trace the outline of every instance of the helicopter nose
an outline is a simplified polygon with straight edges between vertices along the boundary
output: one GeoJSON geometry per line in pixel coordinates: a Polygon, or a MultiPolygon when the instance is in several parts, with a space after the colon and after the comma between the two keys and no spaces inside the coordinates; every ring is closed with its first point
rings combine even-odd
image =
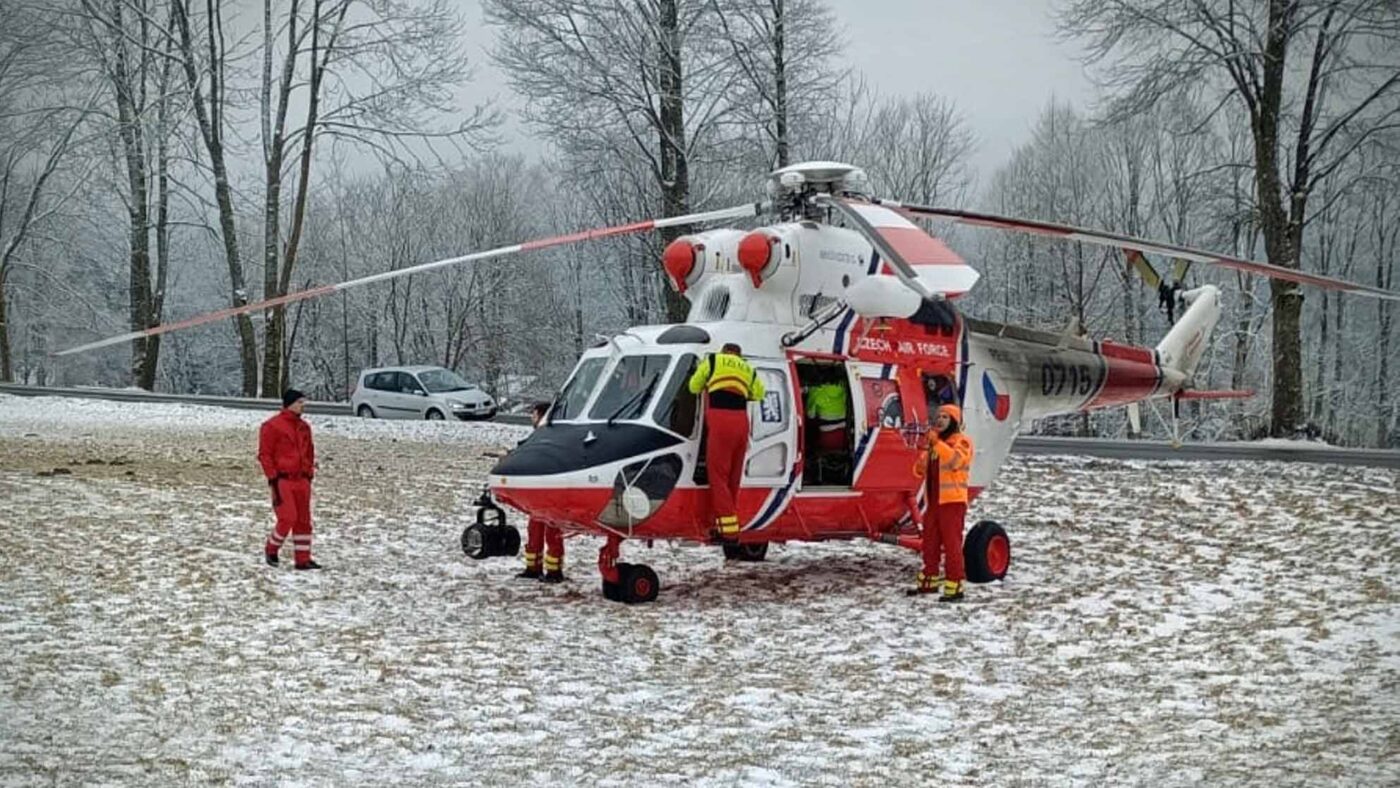
{"type": "Polygon", "coordinates": [[[681,443],[681,439],[658,428],[632,423],[607,424],[600,423],[550,424],[541,426],[520,445],[499,461],[490,472],[493,476],[532,477],[564,474],[613,463],[632,457],[649,454],[681,443]]]}

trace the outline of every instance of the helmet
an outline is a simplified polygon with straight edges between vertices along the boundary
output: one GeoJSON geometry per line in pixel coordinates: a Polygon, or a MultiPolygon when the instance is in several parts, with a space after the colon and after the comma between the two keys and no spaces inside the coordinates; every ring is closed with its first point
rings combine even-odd
{"type": "Polygon", "coordinates": [[[938,415],[948,415],[951,420],[959,425],[962,425],[962,412],[958,405],[949,403],[940,406],[938,410],[938,415]]]}

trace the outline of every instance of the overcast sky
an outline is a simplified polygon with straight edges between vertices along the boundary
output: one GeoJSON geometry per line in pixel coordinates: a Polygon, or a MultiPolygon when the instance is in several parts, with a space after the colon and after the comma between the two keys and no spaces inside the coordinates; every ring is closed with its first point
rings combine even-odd
{"type": "MultiPolygon", "coordinates": [[[[928,90],[953,99],[980,142],[974,161],[983,180],[1007,158],[1012,148],[1026,139],[1037,114],[1054,96],[1083,107],[1092,97],[1091,84],[1077,58],[1081,52],[1075,44],[1058,41],[1051,16],[1052,0],[829,0],[847,48],[838,58],[866,75],[871,85],[886,94],[910,94],[928,90]]],[[[508,110],[513,100],[508,85],[486,56],[495,31],[483,24],[479,0],[463,0],[464,12],[470,24],[468,51],[477,63],[476,81],[461,94],[467,102],[493,97],[508,110]]],[[[507,147],[527,151],[533,147],[516,137],[507,147]]]]}

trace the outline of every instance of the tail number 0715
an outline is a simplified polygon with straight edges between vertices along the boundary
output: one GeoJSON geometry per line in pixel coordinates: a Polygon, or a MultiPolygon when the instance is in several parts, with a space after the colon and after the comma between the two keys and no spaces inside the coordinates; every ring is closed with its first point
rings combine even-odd
{"type": "Polygon", "coordinates": [[[1097,371],[1089,366],[1080,364],[1066,364],[1057,361],[1041,363],[1042,395],[1047,397],[1070,396],[1087,396],[1094,391],[1099,381],[1097,371]]]}

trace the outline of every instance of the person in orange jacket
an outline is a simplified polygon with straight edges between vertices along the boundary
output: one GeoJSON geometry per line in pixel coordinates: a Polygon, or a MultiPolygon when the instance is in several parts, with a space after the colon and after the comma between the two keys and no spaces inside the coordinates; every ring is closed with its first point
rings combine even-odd
{"type": "Polygon", "coordinates": [[[963,552],[963,532],[968,500],[968,482],[974,454],[973,443],[962,430],[962,412],[957,404],[944,404],[938,408],[929,455],[930,472],[927,476],[929,504],[922,526],[922,546],[923,566],[917,577],[917,586],[909,594],[932,593],[939,590],[940,557],[946,570],[940,602],[961,601],[966,577],[963,552]]]}
{"type": "MultiPolygon", "coordinates": [[[[564,557],[563,535],[559,528],[547,525],[541,520],[532,517],[527,523],[527,540],[524,553],[524,569],[515,576],[522,579],[537,579],[547,583],[559,583],[565,580],[562,570],[564,557]]],[[[543,420],[549,408],[549,403],[538,402],[531,409],[532,427],[538,428],[543,420]]]]}
{"type": "Polygon", "coordinates": [[[314,570],[322,567],[312,559],[311,485],[315,474],[315,451],[310,427],[302,418],[306,397],[301,391],[290,388],[282,394],[283,410],[263,423],[260,429],[258,458],[270,488],[276,523],[265,544],[265,562],[271,566],[278,566],[280,548],[290,533],[293,540],[295,568],[299,570],[314,570]]]}

